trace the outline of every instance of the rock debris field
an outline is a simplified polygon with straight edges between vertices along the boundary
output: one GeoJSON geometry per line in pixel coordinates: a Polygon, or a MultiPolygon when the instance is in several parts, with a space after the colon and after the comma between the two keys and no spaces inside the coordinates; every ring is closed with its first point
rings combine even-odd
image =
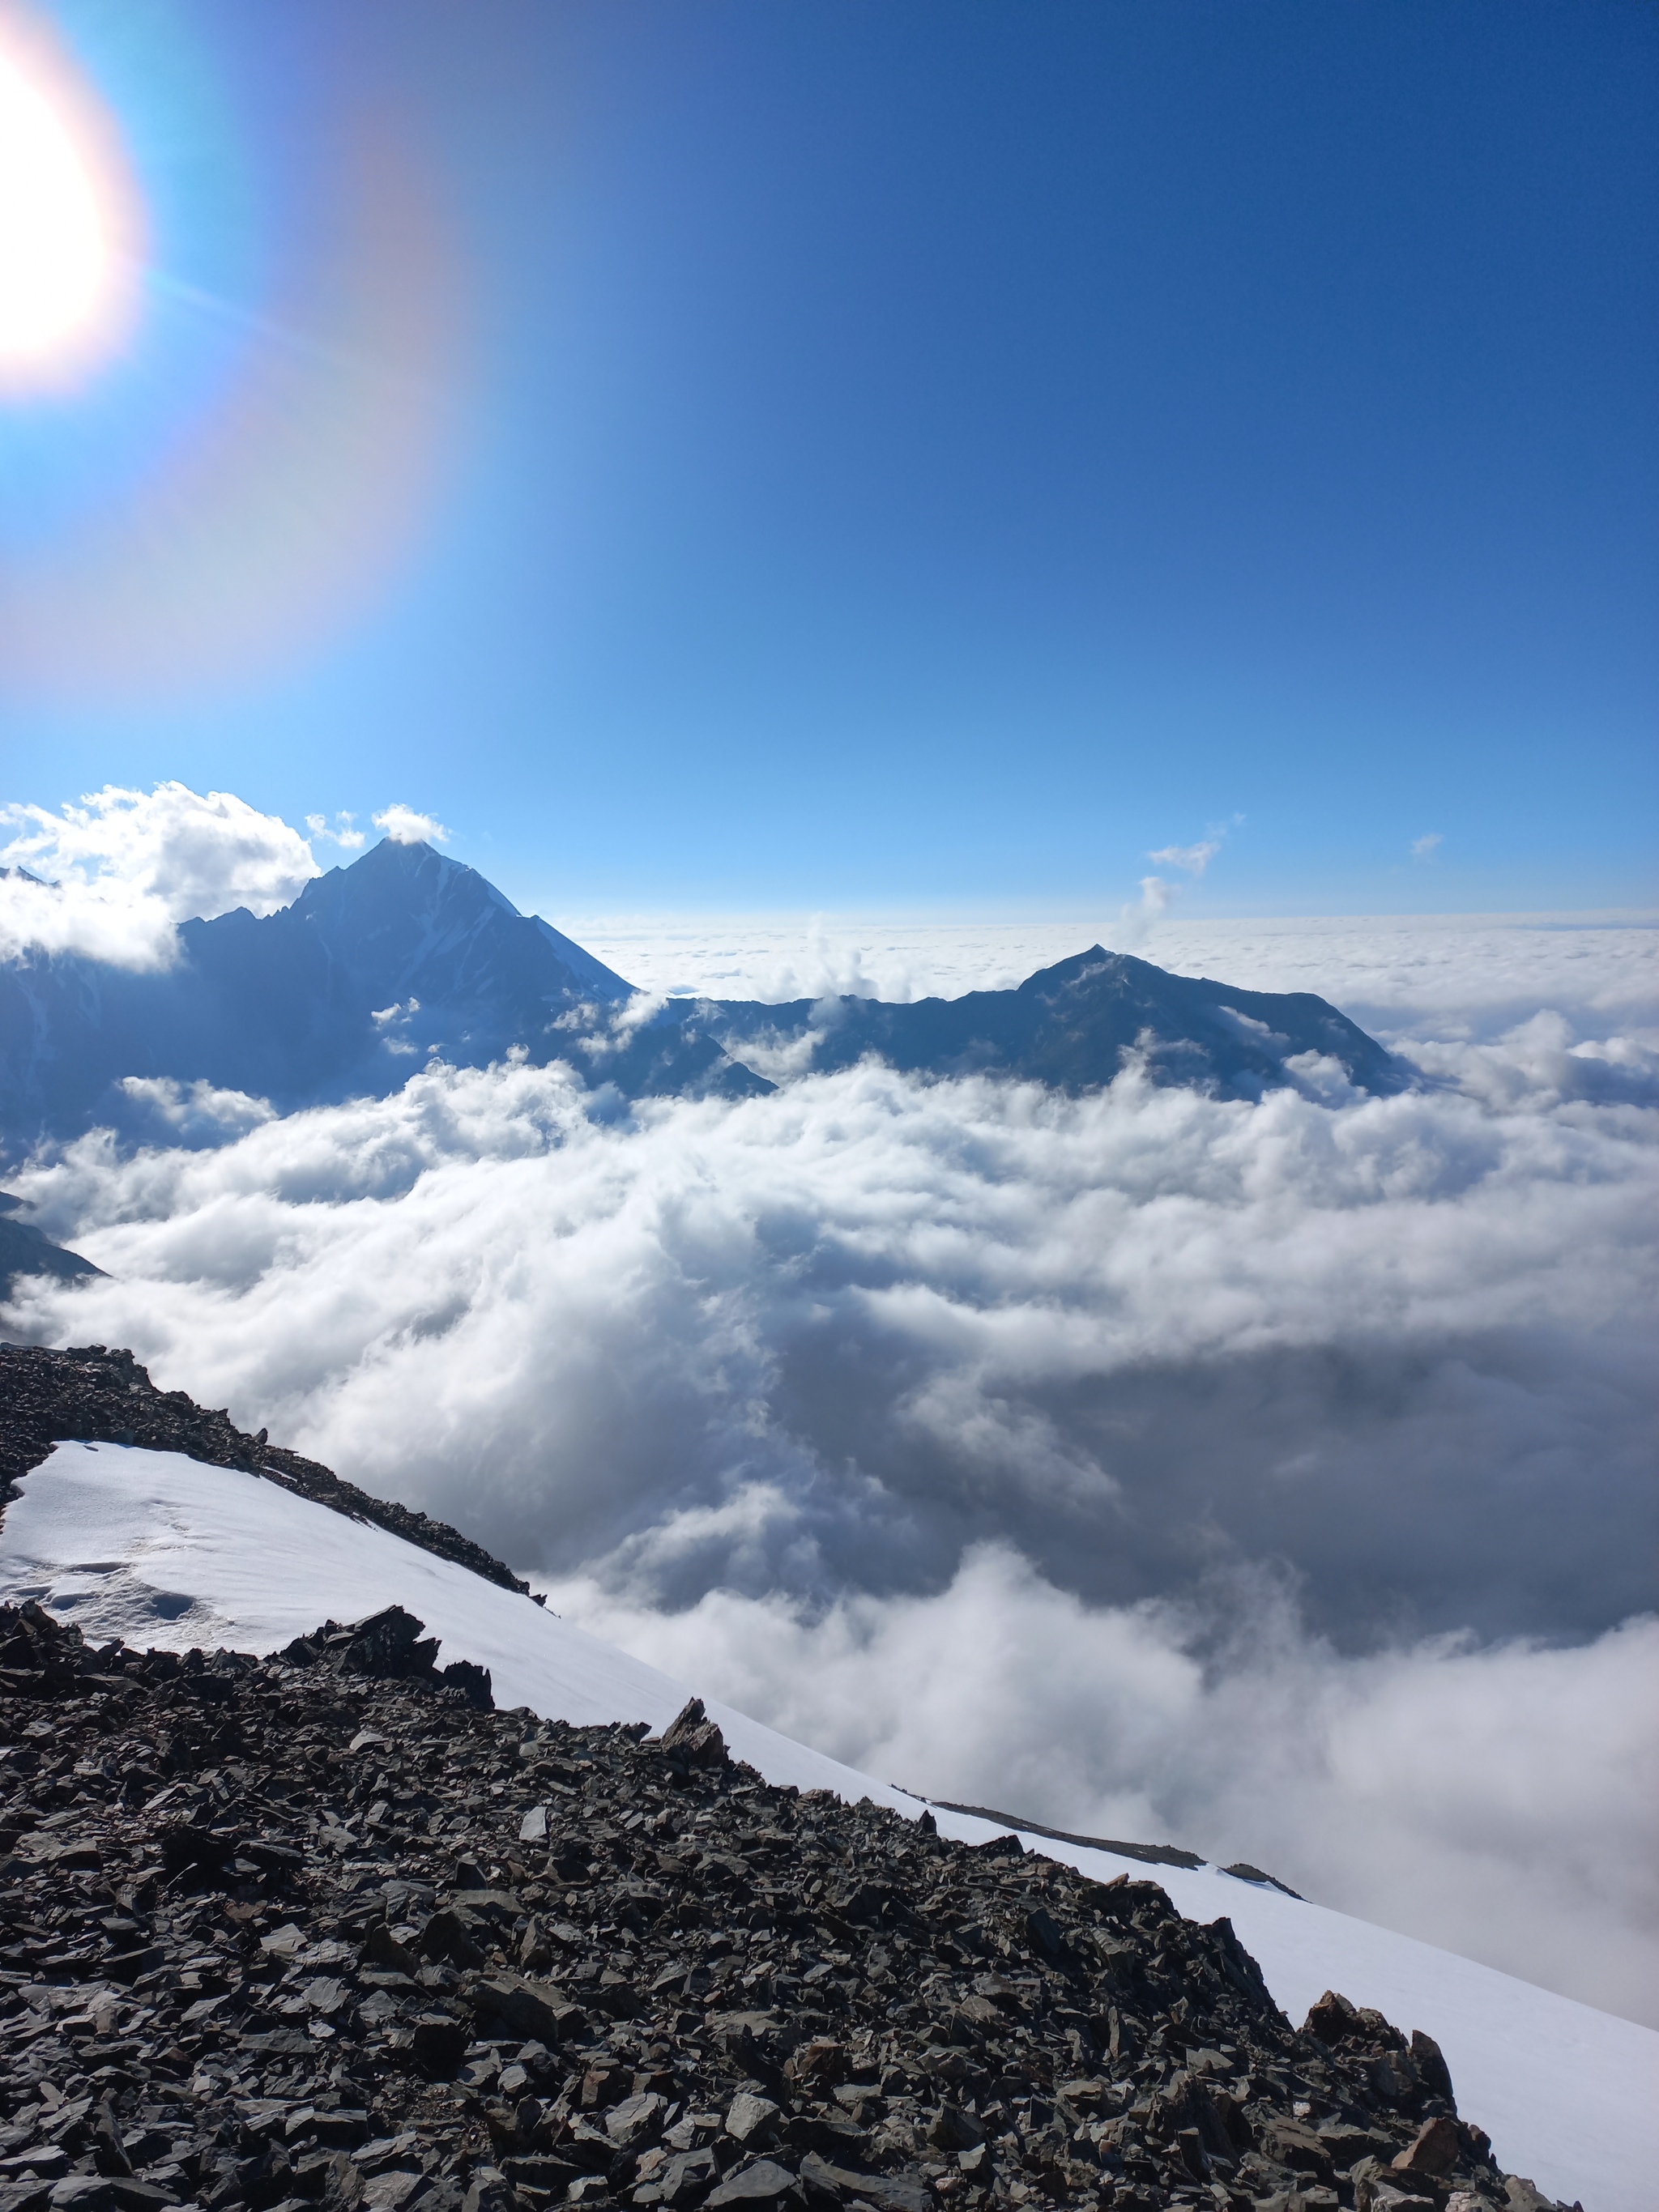
{"type": "Polygon", "coordinates": [[[660,1738],[495,1711],[482,1669],[446,1680],[416,1621],[396,1609],[348,1629],[328,1624],[275,1657],[94,1648],[32,1603],[0,1609],[0,2212],[537,2212],[549,2205],[772,2206],[892,2212],[1010,2205],[1375,2212],[1537,2212],[1548,2200],[1496,2168],[1484,2133],[1459,2118],[1437,2047],[1331,1995],[1293,2030],[1227,1923],[1183,1921],[1152,1881],[1095,1882],[1005,1842],[969,1848],[887,1811],[771,1786],[736,1762],[695,1702],[660,1738]]]}

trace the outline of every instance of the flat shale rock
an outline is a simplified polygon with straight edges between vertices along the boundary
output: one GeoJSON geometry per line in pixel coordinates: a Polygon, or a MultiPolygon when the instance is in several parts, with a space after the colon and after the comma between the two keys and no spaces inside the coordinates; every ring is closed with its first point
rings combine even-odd
{"type": "Polygon", "coordinates": [[[409,1616],[321,1628],[276,1658],[94,1649],[34,1606],[0,1609],[0,2212],[540,2212],[544,2206],[769,2207],[899,2212],[1052,2204],[1137,2212],[1178,2205],[1221,2212],[1553,2212],[1527,2182],[1498,2172],[1484,2134],[1460,2117],[1436,2046],[1330,1993],[1297,2031],[1278,2011],[1229,1923],[1185,1922],[1152,1880],[1097,1884],[1003,1840],[969,1850],[885,1810],[769,1786],[731,1758],[700,1708],[653,1740],[642,1726],[580,1729],[489,1709],[487,1686],[444,1679],[409,1616]]]}

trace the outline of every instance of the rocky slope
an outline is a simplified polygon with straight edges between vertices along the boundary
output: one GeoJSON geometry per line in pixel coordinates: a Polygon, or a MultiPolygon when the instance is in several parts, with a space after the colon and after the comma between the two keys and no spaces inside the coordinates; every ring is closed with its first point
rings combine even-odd
{"type": "Polygon", "coordinates": [[[407,1615],[317,1632],[276,1658],[95,1650],[33,1606],[0,1610],[1,2212],[151,2212],[189,2203],[216,2212],[537,2212],[548,2204],[874,2208],[874,2212],[1049,2203],[1139,2212],[1178,2204],[1260,2212],[1538,2212],[1531,2185],[1498,2174],[1481,2130],[1459,2118],[1438,2049],[1330,1996],[1292,2030],[1225,1922],[1183,1922],[1152,1881],[1095,1883],[1003,1841],[970,1849],[881,1809],[764,1785],[693,1706],[656,1740],[638,1728],[577,1729],[484,1709],[487,1685],[445,1686],[407,1615]]]}
{"type": "Polygon", "coordinates": [[[0,1345],[0,1510],[14,1495],[16,1479],[45,1460],[55,1441],[77,1438],[179,1452],[199,1462],[253,1473],[353,1518],[380,1527],[426,1551],[464,1566],[502,1588],[522,1593],[529,1588],[501,1562],[452,1528],[393,1501],[380,1499],[339,1478],[325,1467],[236,1428],[225,1410],[204,1410],[182,1391],[161,1392],[131,1352],[92,1346],[64,1350],[0,1345]]]}

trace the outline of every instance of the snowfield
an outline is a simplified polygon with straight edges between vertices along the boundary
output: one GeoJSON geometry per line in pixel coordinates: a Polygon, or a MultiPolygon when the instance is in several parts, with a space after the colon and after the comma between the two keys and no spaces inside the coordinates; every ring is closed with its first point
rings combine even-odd
{"type": "MultiPolygon", "coordinates": [[[[38,1599],[96,1641],[118,1636],[140,1647],[232,1646],[268,1654],[327,1618],[350,1621],[397,1601],[441,1638],[441,1662],[469,1659],[491,1669],[496,1703],[580,1724],[642,1719],[660,1730],[696,1686],[675,1680],[466,1570],[295,1495],[276,1483],[167,1453],[67,1442],[25,1480],[0,1528],[0,1600],[38,1599]]],[[[1449,2063],[1462,2111],[1489,2131],[1502,2166],[1588,2212],[1650,2212],[1659,2195],[1653,2121],[1659,2106],[1659,2034],[1431,1946],[1220,1872],[1157,1867],[1027,1833],[1026,1846],[1100,1878],[1152,1873],[1182,1912],[1202,1922],[1226,1914],[1258,1962],[1278,2002],[1297,2021],[1327,1987],[1435,2037],[1449,2063]]],[[[825,1788],[917,1815],[925,1801],[848,1768],[708,1698],[732,1751],[775,1784],[825,1788]]],[[[971,1842],[998,1832],[985,1820],[938,1811],[940,1832],[971,1842]]]]}

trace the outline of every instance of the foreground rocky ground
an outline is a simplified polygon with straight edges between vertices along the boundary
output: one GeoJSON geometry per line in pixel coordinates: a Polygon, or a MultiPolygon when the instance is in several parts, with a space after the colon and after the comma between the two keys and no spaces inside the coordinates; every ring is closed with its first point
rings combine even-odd
{"type": "Polygon", "coordinates": [[[867,2208],[878,2212],[1011,2204],[1422,2212],[1535,2212],[1545,2200],[1497,2170],[1483,2133],[1458,2118],[1439,2051],[1333,1996],[1293,2031],[1226,1923],[1183,1922],[1153,1881],[1096,1883],[1006,1843],[970,1850],[885,1811],[764,1785],[693,1707],[660,1739],[495,1711],[477,1669],[447,1683],[407,1614],[315,1633],[276,1659],[94,1650],[31,1605],[0,1610],[0,2212],[143,2212],[174,2203],[218,2212],[528,2212],[548,2204],[867,2208]]]}

